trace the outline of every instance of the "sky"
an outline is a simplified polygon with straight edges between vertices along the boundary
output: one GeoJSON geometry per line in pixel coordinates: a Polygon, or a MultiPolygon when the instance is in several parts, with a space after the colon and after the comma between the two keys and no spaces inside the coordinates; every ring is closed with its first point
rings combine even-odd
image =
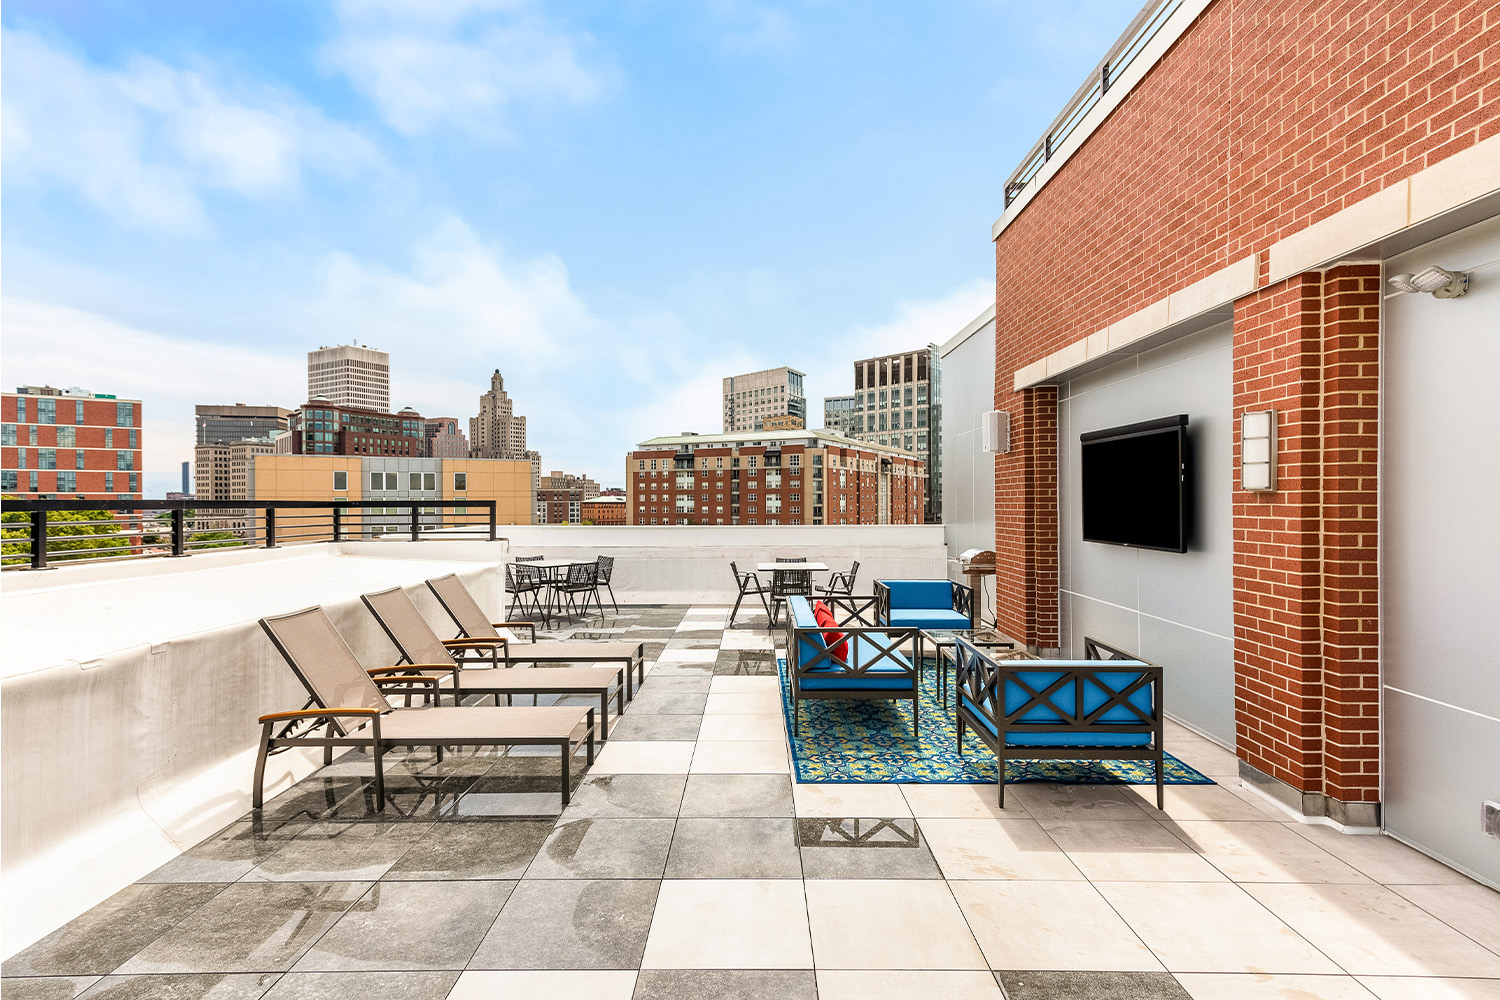
{"type": "Polygon", "coordinates": [[[1003,210],[1003,182],[1140,8],[1131,0],[809,0],[777,3],[742,0],[263,0],[241,4],[185,0],[6,0],[0,44],[0,381],[78,387],[143,400],[146,495],[179,489],[181,462],[192,459],[194,404],[240,402],[298,407],[306,398],[306,351],[355,341],[391,353],[392,407],[467,419],[498,367],[544,466],[622,485],[625,453],[650,436],[721,429],[721,378],[785,364],[806,372],[811,426],[821,426],[822,396],[852,393],[853,360],[945,342],[994,300],[991,225],[1003,210]]]}

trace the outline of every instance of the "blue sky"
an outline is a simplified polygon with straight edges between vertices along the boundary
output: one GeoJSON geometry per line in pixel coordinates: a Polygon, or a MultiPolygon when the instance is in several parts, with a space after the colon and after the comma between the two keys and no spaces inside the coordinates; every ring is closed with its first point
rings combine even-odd
{"type": "Polygon", "coordinates": [[[145,400],[146,487],[152,496],[177,487],[179,462],[191,458],[193,403],[243,402],[298,406],[305,398],[305,351],[322,344],[357,341],[391,352],[393,406],[468,418],[498,366],[547,468],[621,483],[625,451],[649,435],[719,428],[719,379],[784,363],[807,371],[810,409],[821,416],[821,396],[852,392],[852,360],[948,339],[993,297],[990,225],[1002,210],[1002,182],[1139,8],[1128,0],[750,3],[739,0],[623,0],[558,4],[532,0],[353,0],[206,4],[191,0],[8,0],[3,9],[3,254],[0,353],[4,384],[77,385],[145,400]]]}

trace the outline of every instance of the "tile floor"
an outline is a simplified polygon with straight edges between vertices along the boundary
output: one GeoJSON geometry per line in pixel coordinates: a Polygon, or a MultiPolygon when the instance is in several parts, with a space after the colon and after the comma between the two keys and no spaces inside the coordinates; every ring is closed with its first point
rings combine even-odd
{"type": "Polygon", "coordinates": [[[1500,1000],[1500,896],[1392,840],[1298,825],[1238,786],[1233,755],[1177,726],[1169,730],[1169,750],[1224,784],[1169,787],[1165,812],[1155,811],[1147,788],[1013,785],[1000,811],[991,785],[798,785],[792,781],[765,615],[745,615],[726,631],[727,607],[629,609],[575,635],[646,641],[649,678],[563,810],[555,788],[556,760],[527,752],[414,756],[389,762],[387,813],[370,812],[367,757],[345,757],[1,965],[5,998],[260,998],[673,1000],[690,997],[849,1000],[934,996],[950,1000],[1069,998],[1500,1000]]]}

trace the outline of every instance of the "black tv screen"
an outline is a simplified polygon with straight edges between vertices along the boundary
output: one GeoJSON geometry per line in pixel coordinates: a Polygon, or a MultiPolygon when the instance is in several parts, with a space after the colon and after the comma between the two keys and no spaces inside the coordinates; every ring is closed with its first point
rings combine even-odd
{"type": "Polygon", "coordinates": [[[1177,552],[1187,552],[1187,414],[1081,434],[1081,471],[1083,539],[1090,541],[1177,552]]]}

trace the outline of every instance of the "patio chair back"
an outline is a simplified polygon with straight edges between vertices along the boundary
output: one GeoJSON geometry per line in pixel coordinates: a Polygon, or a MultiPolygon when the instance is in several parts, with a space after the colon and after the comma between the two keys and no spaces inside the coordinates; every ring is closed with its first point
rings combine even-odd
{"type": "Polygon", "coordinates": [[[449,652],[402,587],[396,586],[386,590],[361,595],[361,599],[374,616],[406,662],[427,664],[456,665],[449,652]]]}
{"type": "Polygon", "coordinates": [[[806,570],[777,571],[773,576],[772,585],[772,594],[777,597],[794,596],[792,595],[810,596],[812,592],[811,571],[806,570]]]}
{"type": "Polygon", "coordinates": [[[515,557],[515,562],[539,562],[544,560],[544,555],[527,556],[519,556],[515,557]]]}
{"type": "Polygon", "coordinates": [[[569,590],[586,590],[591,589],[596,585],[597,563],[574,563],[569,565],[565,584],[565,588],[569,590]]]}
{"type": "Polygon", "coordinates": [[[598,584],[607,586],[610,582],[614,561],[614,557],[602,556],[597,557],[596,563],[597,569],[597,580],[598,584]]]}
{"type": "Polygon", "coordinates": [[[541,567],[527,563],[522,563],[515,566],[515,571],[517,583],[517,591],[534,591],[540,589],[544,581],[541,567]]]}
{"type": "Polygon", "coordinates": [[[324,708],[374,708],[384,711],[391,707],[320,606],[315,606],[297,612],[260,619],[259,623],[318,706],[324,708]]]}
{"type": "MultiPolygon", "coordinates": [[[[502,637],[455,573],[427,580],[426,584],[460,629],[465,638],[493,638],[502,637]]],[[[525,587],[526,571],[537,572],[537,567],[516,566],[518,583],[525,587]]]]}
{"type": "Polygon", "coordinates": [[[515,578],[511,564],[507,563],[505,566],[505,580],[507,592],[515,593],[517,589],[515,578]]]}

